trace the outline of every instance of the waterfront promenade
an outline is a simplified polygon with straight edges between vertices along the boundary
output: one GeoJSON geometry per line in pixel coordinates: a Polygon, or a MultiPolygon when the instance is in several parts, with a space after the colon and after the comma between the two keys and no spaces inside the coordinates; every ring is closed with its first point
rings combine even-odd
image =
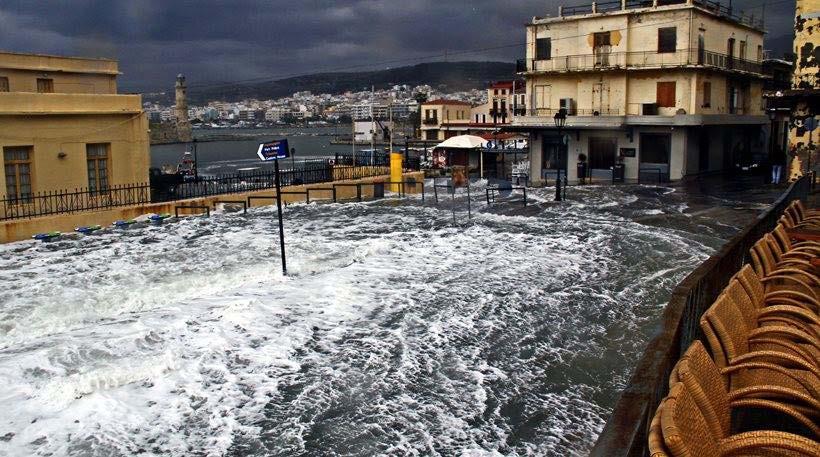
{"type": "MultiPolygon", "coordinates": [[[[525,214],[519,204],[484,205],[481,185],[475,185],[472,220],[464,207],[456,208],[455,224],[450,206],[419,201],[421,196],[359,203],[291,205],[285,209],[290,277],[279,275],[274,206],[253,208],[248,215],[226,214],[48,243],[21,242],[0,246],[0,278],[7,286],[0,295],[0,379],[7,387],[1,402],[7,414],[0,421],[0,451],[11,454],[54,453],[205,453],[237,455],[314,455],[330,449],[346,454],[427,454],[458,455],[475,451],[551,455],[586,454],[593,445],[651,334],[673,287],[765,207],[780,191],[774,188],[745,202],[740,191],[711,195],[690,187],[618,186],[570,187],[566,204],[554,204],[550,188],[532,190],[525,214]]],[[[761,187],[751,180],[745,189],[761,187]]],[[[459,190],[456,203],[467,197],[459,190]]]]}

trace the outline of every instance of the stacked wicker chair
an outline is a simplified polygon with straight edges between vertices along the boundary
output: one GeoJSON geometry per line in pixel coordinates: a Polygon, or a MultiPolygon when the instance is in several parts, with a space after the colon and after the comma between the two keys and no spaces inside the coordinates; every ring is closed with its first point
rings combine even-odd
{"type": "Polygon", "coordinates": [[[820,456],[820,319],[820,282],[817,269],[812,264],[820,255],[820,243],[812,242],[792,243],[785,229],[793,227],[820,229],[820,213],[809,211],[797,202],[790,205],[775,230],[761,238],[750,251],[751,265],[746,265],[734,276],[718,298],[701,317],[700,326],[709,348],[699,341],[694,342],[674,367],[669,379],[669,394],[660,404],[650,424],[648,443],[651,457],[674,456],[820,456]],[[750,425],[740,420],[748,410],[769,412],[765,417],[778,417],[759,430],[743,430],[750,425]]]}

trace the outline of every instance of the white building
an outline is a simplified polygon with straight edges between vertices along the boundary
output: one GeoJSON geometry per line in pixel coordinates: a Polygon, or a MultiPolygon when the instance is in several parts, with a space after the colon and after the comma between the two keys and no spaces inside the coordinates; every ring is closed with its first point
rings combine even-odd
{"type": "Polygon", "coordinates": [[[515,116],[512,129],[530,133],[531,180],[536,184],[553,180],[557,169],[566,170],[570,182],[578,179],[577,164],[585,155],[590,177],[611,180],[614,168],[623,163],[626,181],[678,180],[687,175],[724,169],[750,162],[755,154],[766,152],[765,136],[761,133],[768,120],[762,110],[762,59],[763,29],[760,21],[735,15],[724,7],[698,0],[671,0],[636,3],[624,0],[603,10],[595,4],[559,9],[557,17],[535,18],[527,26],[526,59],[518,63],[518,73],[526,79],[529,109],[526,116],[515,116]],[[568,115],[559,135],[554,116],[562,111],[568,115]]]}

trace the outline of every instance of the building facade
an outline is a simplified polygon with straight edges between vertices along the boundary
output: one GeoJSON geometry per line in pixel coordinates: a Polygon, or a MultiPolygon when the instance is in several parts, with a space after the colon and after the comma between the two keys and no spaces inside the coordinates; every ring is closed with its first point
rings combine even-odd
{"type": "Polygon", "coordinates": [[[148,122],[139,95],[121,95],[117,93],[118,63],[112,60],[76,58],[12,53],[0,53],[0,149],[5,171],[0,176],[0,198],[7,205],[25,205],[36,193],[72,189],[87,189],[91,191],[101,191],[118,184],[148,183],[149,155],[148,122]]]}
{"type": "Polygon", "coordinates": [[[471,104],[463,101],[440,99],[424,102],[420,107],[421,139],[433,141],[442,141],[451,137],[467,133],[468,126],[471,122],[470,118],[471,112],[471,104]]]}
{"type": "Polygon", "coordinates": [[[513,129],[530,133],[531,180],[538,185],[555,178],[558,169],[566,171],[569,181],[578,180],[579,162],[585,162],[587,177],[612,180],[614,166],[622,164],[625,181],[677,180],[687,175],[753,165],[759,156],[767,152],[764,128],[768,122],[762,107],[763,30],[760,21],[738,16],[720,5],[693,0],[657,0],[639,3],[622,1],[559,9],[558,17],[534,18],[527,26],[526,59],[518,62],[518,73],[526,79],[527,115],[514,117],[513,129]],[[566,114],[565,124],[558,130],[555,114],[566,114]]]}
{"type": "Polygon", "coordinates": [[[501,81],[493,83],[487,88],[487,103],[473,107],[471,111],[471,123],[478,125],[490,125],[507,124],[511,122],[514,116],[526,114],[527,101],[526,86],[522,80],[515,80],[513,81],[501,81]]]}
{"type": "Polygon", "coordinates": [[[792,158],[789,170],[791,179],[795,179],[810,171],[817,171],[820,158],[817,153],[818,133],[820,131],[817,127],[820,116],[820,80],[817,75],[820,68],[820,41],[818,35],[820,28],[820,0],[797,0],[796,6],[794,52],[796,60],[791,89],[785,93],[792,108],[789,135],[789,154],[792,158]]]}

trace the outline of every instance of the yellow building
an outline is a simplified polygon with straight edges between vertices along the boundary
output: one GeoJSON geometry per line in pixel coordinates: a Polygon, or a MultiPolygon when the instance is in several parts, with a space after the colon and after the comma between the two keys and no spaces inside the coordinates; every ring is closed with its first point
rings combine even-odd
{"type": "Polygon", "coordinates": [[[577,179],[578,161],[586,158],[588,176],[611,179],[615,165],[624,164],[625,180],[679,179],[687,175],[736,167],[748,167],[766,155],[766,140],[762,129],[768,122],[762,107],[763,24],[757,19],[738,16],[723,6],[698,0],[657,0],[646,2],[623,0],[559,8],[557,17],[535,18],[527,25],[526,59],[518,62],[518,73],[527,79],[528,115],[513,118],[513,128],[530,132],[531,180],[536,183],[551,181],[558,170],[566,170],[570,181],[577,179]],[[559,111],[568,114],[561,135],[557,130],[554,117],[559,111]]]}
{"type": "Polygon", "coordinates": [[[454,100],[438,99],[421,104],[420,110],[421,114],[421,137],[423,140],[442,141],[453,136],[464,134],[470,121],[471,111],[471,103],[454,100]]]}
{"type": "Polygon", "coordinates": [[[112,60],[77,58],[0,52],[0,148],[5,172],[0,174],[0,213],[12,206],[29,204],[38,193],[79,189],[98,191],[117,185],[148,182],[149,156],[148,123],[141,105],[141,95],[117,95],[118,63],[112,60]]]}
{"type": "Polygon", "coordinates": [[[817,127],[820,108],[820,81],[817,77],[820,64],[817,57],[820,44],[817,33],[820,28],[820,0],[797,0],[796,9],[794,50],[796,61],[791,90],[786,94],[792,106],[791,127],[789,134],[789,150],[794,159],[791,163],[790,175],[793,179],[802,176],[808,169],[817,170],[818,161],[817,148],[820,132],[817,127]]]}

